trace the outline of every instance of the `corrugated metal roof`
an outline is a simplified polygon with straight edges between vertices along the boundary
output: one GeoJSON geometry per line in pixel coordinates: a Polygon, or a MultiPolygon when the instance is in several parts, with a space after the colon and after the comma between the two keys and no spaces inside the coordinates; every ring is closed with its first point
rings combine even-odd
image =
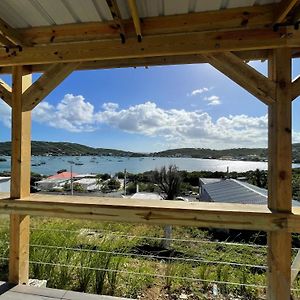
{"type": "MultiPolygon", "coordinates": [[[[268,194],[266,189],[260,188],[251,184],[232,179],[228,179],[217,182],[204,184],[202,188],[208,193],[213,202],[231,203],[250,204],[260,204],[267,205],[267,196],[268,194]]],[[[292,206],[300,206],[300,202],[293,200],[292,206]]]]}
{"type": "MultiPolygon", "coordinates": [[[[111,14],[105,0],[0,0],[0,17],[10,25],[15,28],[21,28],[41,26],[88,22],[98,22],[112,20],[111,14]]],[[[148,17],[163,16],[215,10],[238,7],[242,7],[267,4],[280,2],[280,0],[138,0],[137,3],[140,18],[148,17]]],[[[126,19],[131,18],[127,1],[121,0],[117,0],[122,18],[126,19]]]]}

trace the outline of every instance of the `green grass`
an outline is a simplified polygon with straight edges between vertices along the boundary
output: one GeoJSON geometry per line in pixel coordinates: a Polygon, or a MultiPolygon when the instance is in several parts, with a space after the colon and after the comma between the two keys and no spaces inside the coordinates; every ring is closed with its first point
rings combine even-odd
{"type": "MultiPolygon", "coordinates": [[[[150,289],[154,287],[170,295],[188,289],[195,299],[203,299],[203,295],[212,289],[212,285],[209,281],[233,282],[237,283],[262,285],[266,284],[265,269],[192,261],[197,260],[232,262],[255,265],[266,265],[266,258],[267,250],[263,247],[250,247],[246,245],[229,245],[225,243],[212,243],[208,232],[197,228],[179,227],[173,227],[173,237],[185,240],[194,239],[199,242],[189,241],[173,241],[169,253],[180,259],[156,258],[143,257],[136,255],[122,255],[131,253],[139,254],[146,246],[150,249],[159,249],[161,243],[160,239],[150,239],[146,237],[163,237],[163,227],[132,224],[102,223],[83,221],[40,218],[31,218],[31,225],[32,230],[30,240],[30,260],[34,262],[30,264],[30,277],[48,280],[48,287],[134,298],[145,293],[150,289]],[[83,228],[94,228],[93,234],[83,230],[83,228]],[[197,280],[188,280],[193,277],[197,280]]],[[[241,295],[246,299],[260,299],[265,291],[248,286],[217,284],[218,290],[222,295],[241,295]]],[[[0,257],[8,257],[8,220],[2,219],[0,224],[7,227],[0,227],[1,240],[0,245],[0,257]]],[[[7,261],[0,261],[0,269],[2,276],[7,273],[7,261]]],[[[165,256],[167,254],[158,252],[150,254],[165,256]]],[[[296,281],[295,287],[300,287],[300,282],[296,281]]]]}

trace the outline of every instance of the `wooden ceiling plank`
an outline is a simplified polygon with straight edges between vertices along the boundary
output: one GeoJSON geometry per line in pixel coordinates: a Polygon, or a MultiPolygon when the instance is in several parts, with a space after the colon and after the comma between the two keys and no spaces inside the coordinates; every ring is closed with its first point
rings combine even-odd
{"type": "MultiPolygon", "coordinates": [[[[157,17],[143,18],[142,30],[143,36],[165,34],[195,32],[214,31],[219,32],[237,29],[241,29],[272,28],[274,15],[274,5],[268,5],[254,6],[243,8],[236,8],[217,11],[186,14],[173,16],[161,16],[157,17]]],[[[61,43],[74,41],[92,41],[96,40],[118,38],[120,32],[113,21],[108,22],[94,22],[74,24],[58,25],[28,28],[20,30],[25,40],[34,44],[42,44],[61,43]]],[[[136,33],[132,20],[122,20],[122,24],[126,33],[126,37],[134,37],[136,33]]]]}
{"type": "Polygon", "coordinates": [[[140,20],[136,3],[136,0],[128,0],[128,3],[130,11],[133,21],[137,37],[139,42],[143,41],[142,40],[142,32],[140,20]]]}
{"type": "Polygon", "coordinates": [[[70,74],[77,68],[80,63],[62,63],[51,65],[38,80],[33,83],[23,94],[22,100],[23,102],[23,111],[31,110],[36,106],[56,87],[70,74]]]}
{"type": "Polygon", "coordinates": [[[10,86],[4,81],[1,78],[0,80],[0,98],[10,106],[12,105],[12,90],[10,86]]]}
{"type": "Polygon", "coordinates": [[[115,24],[116,25],[120,35],[121,41],[123,43],[125,43],[126,37],[125,31],[123,23],[121,14],[116,0],[106,0],[107,4],[109,8],[115,24]]]}
{"type": "Polygon", "coordinates": [[[235,82],[242,87],[266,104],[270,104],[274,103],[275,95],[275,83],[271,80],[263,75],[247,64],[242,60],[238,57],[232,53],[228,52],[212,54],[206,56],[209,63],[217,69],[235,82]]]}
{"type": "Polygon", "coordinates": [[[202,54],[214,52],[256,50],[287,47],[287,42],[297,44],[299,39],[297,35],[283,35],[283,31],[275,32],[268,29],[263,29],[259,30],[238,30],[234,31],[217,33],[213,32],[180,34],[152,36],[143,39],[143,43],[137,47],[136,38],[131,38],[127,39],[126,44],[120,44],[118,40],[107,40],[65,44],[55,44],[44,46],[26,47],[21,51],[13,51],[8,53],[4,50],[0,50],[0,66],[26,65],[86,61],[138,58],[164,56],[202,54]]]}
{"type": "Polygon", "coordinates": [[[289,13],[299,1],[300,0],[282,0],[278,5],[275,10],[274,24],[275,23],[280,23],[284,22],[286,18],[289,13]]]}
{"type": "Polygon", "coordinates": [[[26,42],[25,41],[18,30],[13,28],[3,20],[1,18],[0,21],[0,31],[3,37],[7,38],[9,40],[15,45],[24,46],[30,46],[30,44],[26,42]]]}

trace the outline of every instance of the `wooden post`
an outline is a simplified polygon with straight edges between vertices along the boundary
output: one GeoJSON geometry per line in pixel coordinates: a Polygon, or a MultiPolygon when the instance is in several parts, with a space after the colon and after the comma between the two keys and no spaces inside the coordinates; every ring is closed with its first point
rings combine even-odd
{"type": "MultiPolygon", "coordinates": [[[[22,111],[22,93],[31,85],[32,79],[31,74],[24,74],[22,65],[13,67],[12,102],[12,143],[11,166],[11,190],[10,194],[12,199],[17,199],[26,197],[30,195],[30,174],[31,152],[31,111],[22,111]]],[[[29,273],[29,236],[30,216],[12,214],[10,217],[10,245],[9,268],[9,282],[19,284],[27,284],[29,273]]]]}
{"type": "MultiPolygon", "coordinates": [[[[292,162],[291,127],[291,54],[288,48],[273,50],[272,56],[269,60],[269,77],[276,82],[275,103],[269,105],[268,115],[269,127],[269,145],[268,168],[268,207],[275,212],[291,212],[292,188],[291,184],[292,172],[291,166],[292,162]]],[[[284,231],[280,232],[268,232],[268,300],[286,300],[290,299],[291,275],[291,234],[284,231]]]]}

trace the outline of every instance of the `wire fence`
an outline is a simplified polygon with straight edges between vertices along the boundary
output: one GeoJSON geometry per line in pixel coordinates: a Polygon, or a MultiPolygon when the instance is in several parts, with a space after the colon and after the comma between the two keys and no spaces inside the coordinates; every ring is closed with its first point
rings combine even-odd
{"type": "MultiPolygon", "coordinates": [[[[241,292],[254,295],[252,299],[258,299],[266,293],[266,283],[265,276],[268,269],[265,259],[267,246],[250,243],[240,243],[224,241],[215,241],[192,238],[168,238],[157,236],[129,234],[125,232],[93,228],[68,229],[56,228],[43,228],[31,227],[32,236],[37,236],[30,244],[30,257],[29,262],[32,273],[48,278],[52,287],[65,288],[64,286],[54,286],[60,282],[55,282],[50,278],[51,274],[61,273],[60,279],[67,268],[70,272],[70,278],[90,276],[92,271],[94,276],[100,273],[111,282],[112,275],[121,277],[117,280],[120,285],[122,280],[126,282],[126,276],[136,277],[136,282],[142,277],[148,286],[154,280],[165,281],[178,287],[181,283],[184,287],[195,284],[202,284],[201,288],[205,293],[204,286],[210,290],[218,288],[218,293],[228,293],[241,292]],[[171,251],[166,255],[165,250],[160,252],[142,251],[137,252],[136,245],[141,245],[140,240],[144,240],[148,243],[160,243],[166,240],[172,244],[192,250],[191,244],[195,244],[194,249],[210,247],[220,255],[211,259],[202,254],[188,253],[182,256],[175,251],[171,251]],[[248,249],[250,262],[246,261],[238,261],[239,255],[248,249]],[[57,232],[63,237],[58,241],[62,244],[56,244],[49,238],[57,232]],[[68,236],[77,237],[75,239],[87,241],[78,244],[68,243],[68,236]],[[116,244],[112,249],[101,243],[106,238],[109,244],[116,244]],[[261,258],[257,260],[253,256],[257,250],[261,258]],[[122,240],[123,244],[118,244],[117,240],[122,240]],[[234,255],[226,255],[232,250],[234,255]],[[124,248],[127,241],[130,245],[124,248]],[[217,248],[222,246],[221,251],[217,248]],[[113,241],[108,239],[114,237],[113,241]],[[99,260],[94,262],[94,258],[99,260]],[[223,287],[228,285],[228,289],[223,287]]],[[[0,261],[8,263],[8,257],[4,256],[8,253],[9,243],[5,241],[0,261]]],[[[290,290],[294,293],[299,293],[298,283],[290,290]]],[[[0,225],[1,229],[8,229],[8,226],[0,225]]],[[[294,251],[300,250],[295,247],[294,251]]],[[[127,293],[126,295],[133,296],[127,293]]]]}

